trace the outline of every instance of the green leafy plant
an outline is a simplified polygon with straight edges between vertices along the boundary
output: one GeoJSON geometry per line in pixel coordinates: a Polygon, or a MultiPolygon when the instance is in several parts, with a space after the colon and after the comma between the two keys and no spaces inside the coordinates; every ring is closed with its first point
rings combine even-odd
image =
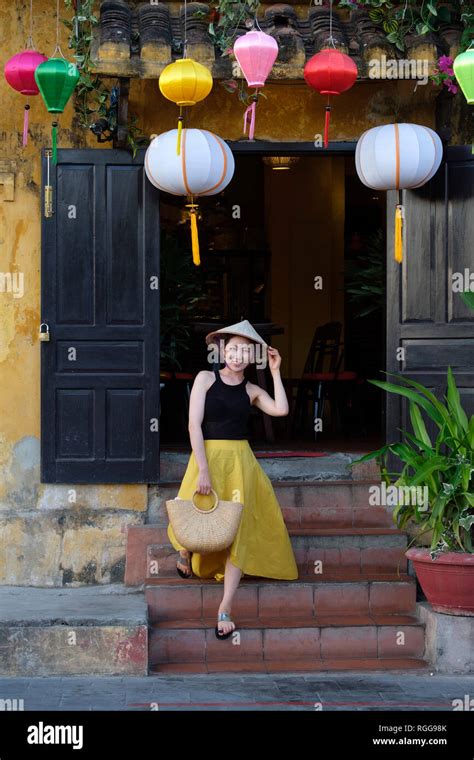
{"type": "MultiPolygon", "coordinates": [[[[65,7],[72,12],[72,17],[60,20],[69,31],[68,48],[74,51],[73,55],[80,73],[80,78],[74,92],[73,104],[80,126],[93,132],[100,143],[112,140],[117,130],[117,87],[110,89],[99,75],[92,72],[91,49],[94,28],[100,21],[94,10],[95,0],[82,0],[79,5],[76,0],[64,0],[65,7]]],[[[147,145],[149,141],[137,124],[137,117],[130,114],[127,132],[127,142],[134,158],[139,147],[147,145]]]]}
{"type": "MultiPolygon", "coordinates": [[[[368,10],[370,19],[383,30],[388,40],[402,52],[406,51],[406,39],[408,35],[426,35],[439,30],[440,24],[460,22],[464,27],[460,43],[460,51],[467,49],[474,34],[474,4],[465,0],[456,0],[440,3],[435,0],[409,0],[397,3],[390,0],[334,0],[333,6],[353,10],[362,8],[368,10]]],[[[208,16],[209,24],[209,33],[224,55],[235,40],[238,25],[255,16],[260,3],[253,0],[246,2],[239,0],[217,0],[211,7],[209,13],[200,13],[201,16],[208,16]]],[[[313,4],[329,7],[329,0],[318,1],[313,4]]]]}
{"type": "Polygon", "coordinates": [[[350,299],[358,308],[354,318],[359,318],[383,308],[385,301],[385,287],[384,283],[385,269],[385,240],[383,231],[379,229],[368,236],[364,253],[351,260],[346,261],[345,268],[345,290],[349,295],[350,299]]]}
{"type": "Polygon", "coordinates": [[[474,310],[474,292],[469,290],[468,291],[464,291],[460,293],[462,299],[466,305],[470,308],[474,310]]]}
{"type": "Polygon", "coordinates": [[[160,268],[161,285],[160,326],[160,357],[163,368],[181,370],[183,366],[180,360],[190,348],[193,338],[189,324],[189,318],[194,312],[202,294],[202,287],[199,280],[196,276],[196,266],[192,263],[191,251],[181,245],[176,235],[163,231],[161,237],[160,268]]]}
{"type": "Polygon", "coordinates": [[[375,380],[368,381],[385,390],[408,399],[410,417],[413,433],[401,429],[403,440],[386,445],[362,457],[352,464],[363,462],[376,458],[381,466],[383,478],[387,484],[391,484],[391,478],[396,476],[395,486],[426,487],[428,494],[427,505],[399,503],[394,510],[393,520],[401,530],[411,519],[420,527],[413,541],[424,533],[432,532],[431,549],[432,558],[444,551],[454,551],[473,552],[474,501],[473,460],[474,434],[474,415],[468,418],[460,402],[460,395],[450,366],[447,375],[447,394],[444,398],[444,403],[423,385],[401,375],[392,375],[400,380],[401,385],[375,380]],[[393,453],[403,464],[400,473],[388,473],[386,458],[389,452],[393,453]],[[428,433],[423,414],[432,421],[438,430],[434,442],[428,433]]]}
{"type": "Polygon", "coordinates": [[[260,4],[259,0],[218,0],[217,2],[210,4],[209,11],[196,11],[193,15],[197,18],[206,18],[208,22],[208,32],[217,48],[221,51],[221,55],[225,56],[231,53],[233,44],[236,38],[238,28],[246,22],[254,19],[260,4]]]}

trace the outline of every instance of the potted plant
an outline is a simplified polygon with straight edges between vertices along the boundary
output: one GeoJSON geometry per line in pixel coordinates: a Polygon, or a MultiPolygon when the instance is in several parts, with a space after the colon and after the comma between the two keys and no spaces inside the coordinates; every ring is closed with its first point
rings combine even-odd
{"type": "Polygon", "coordinates": [[[411,519],[419,528],[411,543],[430,532],[431,540],[428,549],[417,546],[407,549],[406,556],[412,561],[422,589],[434,610],[449,614],[474,615],[474,564],[473,541],[474,509],[474,468],[473,461],[474,439],[474,415],[468,418],[462,406],[452,371],[449,366],[447,376],[447,394],[442,402],[424,386],[406,377],[399,375],[400,384],[374,380],[368,381],[386,391],[405,397],[408,402],[413,433],[401,429],[402,438],[400,442],[391,443],[358,459],[354,464],[376,458],[381,466],[382,476],[387,484],[396,486],[399,494],[393,514],[394,523],[403,530],[411,519]],[[390,451],[403,463],[398,473],[388,473],[386,457],[390,451]],[[436,438],[429,435],[425,422],[424,415],[434,423],[436,438]],[[415,488],[422,489],[426,499],[408,498],[415,488]]]}

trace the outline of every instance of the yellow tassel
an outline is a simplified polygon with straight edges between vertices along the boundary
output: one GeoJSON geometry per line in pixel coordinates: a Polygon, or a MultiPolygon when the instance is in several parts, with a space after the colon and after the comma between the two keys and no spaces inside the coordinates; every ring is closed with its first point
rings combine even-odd
{"type": "Polygon", "coordinates": [[[397,205],[396,209],[395,218],[395,228],[394,251],[394,257],[397,262],[401,263],[403,259],[403,229],[404,211],[403,206],[397,205]]]}
{"type": "Polygon", "coordinates": [[[191,230],[192,250],[193,262],[196,266],[200,266],[200,259],[199,244],[197,222],[197,217],[196,212],[193,208],[190,213],[191,219],[191,230]]]}
{"type": "Polygon", "coordinates": [[[180,155],[181,143],[182,128],[183,122],[183,117],[180,112],[180,115],[178,119],[178,123],[177,142],[177,155],[180,155]]]}

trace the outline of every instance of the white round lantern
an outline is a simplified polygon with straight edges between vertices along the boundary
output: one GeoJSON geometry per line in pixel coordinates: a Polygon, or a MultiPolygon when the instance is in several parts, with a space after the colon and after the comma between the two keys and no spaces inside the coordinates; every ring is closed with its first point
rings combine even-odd
{"type": "Polygon", "coordinates": [[[359,139],[356,148],[355,160],[357,173],[361,182],[372,189],[381,190],[399,190],[399,199],[395,214],[394,255],[396,262],[401,263],[403,256],[403,233],[405,216],[401,190],[418,188],[430,180],[439,168],[443,153],[442,143],[436,132],[422,125],[401,123],[378,126],[364,132],[359,139]]]}
{"type": "Polygon", "coordinates": [[[224,140],[208,130],[189,128],[183,128],[181,134],[180,154],[176,150],[178,130],[174,129],[154,137],[146,151],[144,164],[146,174],[151,183],[160,190],[175,195],[187,195],[191,201],[185,205],[189,210],[191,225],[191,236],[193,261],[196,265],[200,264],[197,216],[198,205],[194,203],[194,196],[209,196],[222,192],[232,179],[235,167],[235,162],[232,152],[224,140]]]}
{"type": "Polygon", "coordinates": [[[384,125],[367,130],[360,136],[356,149],[356,170],[361,181],[368,187],[379,190],[406,189],[419,187],[428,181],[436,172],[441,162],[443,150],[440,138],[432,129],[421,125],[400,123],[384,125]]]}
{"type": "Polygon", "coordinates": [[[181,138],[181,154],[176,154],[177,128],[154,137],[145,153],[145,170],[148,178],[155,187],[170,194],[195,196],[214,195],[222,191],[231,180],[236,166],[232,152],[224,140],[208,130],[189,128],[183,128],[181,138]]]}

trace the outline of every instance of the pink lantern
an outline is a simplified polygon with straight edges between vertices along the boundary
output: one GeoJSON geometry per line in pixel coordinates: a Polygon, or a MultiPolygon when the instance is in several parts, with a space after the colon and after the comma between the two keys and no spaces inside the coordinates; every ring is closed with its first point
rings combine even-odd
{"type": "Polygon", "coordinates": [[[250,121],[249,140],[254,138],[256,105],[258,98],[258,88],[263,87],[277,57],[279,50],[277,41],[271,36],[261,31],[252,30],[238,38],[234,44],[233,51],[249,87],[256,88],[252,98],[252,103],[244,113],[244,135],[246,132],[247,126],[250,121]]]}
{"type": "MultiPolygon", "coordinates": [[[[46,56],[32,49],[27,49],[22,52],[15,55],[6,62],[4,70],[5,79],[12,88],[24,95],[29,96],[39,94],[39,89],[35,80],[34,73],[38,65],[48,60],[46,56]]],[[[24,109],[23,138],[23,146],[27,145],[28,127],[28,118],[29,104],[25,104],[24,109]]]]}

